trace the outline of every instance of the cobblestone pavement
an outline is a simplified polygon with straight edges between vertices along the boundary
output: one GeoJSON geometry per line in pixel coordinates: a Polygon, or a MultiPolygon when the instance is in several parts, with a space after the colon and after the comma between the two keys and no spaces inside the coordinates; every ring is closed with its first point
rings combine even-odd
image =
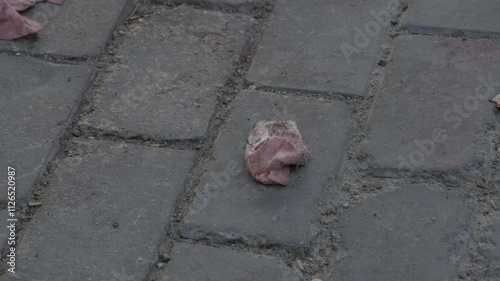
{"type": "Polygon", "coordinates": [[[136,0],[68,0],[61,6],[42,3],[25,13],[45,26],[39,37],[0,42],[0,65],[2,114],[0,148],[2,164],[0,205],[1,223],[9,226],[8,167],[15,168],[16,199],[15,228],[0,227],[0,246],[3,256],[0,280],[53,281],[295,280],[352,281],[500,281],[500,112],[488,99],[500,93],[500,1],[366,0],[340,1],[316,0],[136,0]],[[243,155],[248,134],[258,120],[295,120],[313,155],[307,165],[293,169],[288,187],[264,186],[255,182],[245,170],[243,155]],[[15,245],[15,271],[10,262],[15,245]],[[8,245],[11,234],[17,243],[8,245]]]}

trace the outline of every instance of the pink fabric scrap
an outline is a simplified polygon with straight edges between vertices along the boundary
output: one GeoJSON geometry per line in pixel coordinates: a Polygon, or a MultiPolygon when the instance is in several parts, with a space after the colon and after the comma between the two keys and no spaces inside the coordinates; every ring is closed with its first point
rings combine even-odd
{"type": "Polygon", "coordinates": [[[42,29],[42,26],[36,22],[25,17],[18,13],[25,10],[39,2],[47,2],[61,5],[66,0],[0,0],[0,39],[5,40],[10,40],[22,37],[27,35],[36,33],[42,29]]]}
{"type": "Polygon", "coordinates": [[[245,153],[245,160],[247,169],[256,180],[264,184],[288,185],[289,181],[290,166],[297,165],[304,165],[309,158],[310,154],[309,147],[303,142],[302,137],[294,121],[289,120],[284,122],[276,121],[259,121],[249,135],[245,153]]]}

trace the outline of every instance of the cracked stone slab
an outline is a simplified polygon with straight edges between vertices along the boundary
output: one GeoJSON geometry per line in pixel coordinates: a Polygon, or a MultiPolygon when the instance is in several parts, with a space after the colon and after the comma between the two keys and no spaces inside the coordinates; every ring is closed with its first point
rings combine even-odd
{"type": "Polygon", "coordinates": [[[102,84],[98,90],[93,111],[82,118],[81,124],[84,129],[104,134],[113,133],[126,137],[138,137],[165,139],[188,139],[202,137],[206,132],[211,117],[214,113],[218,95],[222,92],[225,83],[233,73],[256,21],[249,17],[243,15],[204,11],[183,6],[175,9],[158,8],[155,14],[150,17],[145,18],[143,22],[132,25],[117,51],[117,56],[122,62],[110,67],[110,74],[105,75],[102,84]]]}
{"type": "Polygon", "coordinates": [[[402,176],[406,174],[433,173],[446,173],[452,177],[479,176],[480,168],[493,154],[491,137],[494,133],[495,119],[495,106],[487,100],[500,88],[500,81],[495,78],[500,71],[500,43],[485,39],[463,40],[459,38],[449,38],[411,35],[398,37],[394,43],[394,52],[387,68],[386,78],[380,95],[374,104],[369,117],[369,135],[361,149],[361,155],[365,156],[374,175],[386,177],[402,176]]]}
{"type": "MultiPolygon", "coordinates": [[[[75,111],[94,74],[92,69],[82,66],[56,65],[29,58],[19,57],[0,54],[0,75],[2,82],[0,100],[2,107],[2,121],[0,125],[0,158],[5,171],[9,165],[16,169],[16,195],[18,204],[22,204],[31,194],[33,187],[46,168],[47,163],[53,158],[57,149],[59,139],[75,111]]],[[[7,190],[7,173],[0,173],[0,186],[1,190],[7,190]]],[[[0,195],[0,205],[6,205],[7,193],[0,195]]]]}
{"type": "Polygon", "coordinates": [[[317,206],[325,189],[334,189],[342,175],[348,135],[354,123],[351,119],[351,110],[339,101],[323,100],[278,95],[254,91],[244,91],[234,102],[231,115],[215,143],[213,158],[199,184],[196,191],[196,197],[184,221],[184,225],[181,230],[181,235],[195,239],[204,239],[238,241],[253,245],[278,244],[286,248],[297,249],[308,246],[312,237],[316,233],[319,216],[317,206]],[[259,120],[277,120],[295,120],[303,138],[312,150],[312,158],[305,166],[292,169],[289,185],[285,187],[267,186],[257,183],[245,169],[244,156],[246,141],[250,131],[259,120]]]}
{"type": "Polygon", "coordinates": [[[74,140],[70,150],[72,154],[60,161],[42,204],[18,240],[16,276],[6,275],[0,280],[30,280],[49,281],[82,280],[143,280],[157,259],[157,248],[164,236],[174,211],[175,203],[184,183],[195,156],[192,152],[99,141],[74,140]]]}
{"type": "Polygon", "coordinates": [[[225,10],[226,11],[236,11],[246,13],[257,11],[270,7],[276,0],[153,0],[153,3],[165,4],[176,5],[186,4],[199,6],[204,8],[225,10]]]}
{"type": "Polygon", "coordinates": [[[172,251],[172,259],[168,262],[162,281],[197,280],[215,280],[222,281],[245,280],[281,280],[300,281],[302,277],[300,273],[290,268],[282,261],[278,258],[234,251],[226,249],[209,247],[208,246],[176,243],[172,251]]]}
{"type": "Polygon", "coordinates": [[[43,26],[43,29],[39,32],[35,38],[23,38],[13,41],[4,41],[0,40],[0,50],[5,50],[17,52],[22,51],[34,54],[46,54],[73,57],[96,57],[102,54],[106,48],[106,44],[111,35],[113,30],[117,24],[121,23],[132,10],[135,0],[87,0],[83,1],[75,0],[67,0],[60,6],[54,4],[46,3],[41,3],[22,14],[25,16],[36,21],[43,26]]]}
{"type": "Polygon", "coordinates": [[[318,0],[307,1],[297,0],[282,0],[277,6],[275,13],[270,19],[247,77],[248,81],[257,85],[282,88],[361,95],[365,93],[375,65],[382,56],[382,45],[386,42],[391,19],[399,13],[400,7],[399,1],[393,0],[380,0],[372,1],[360,0],[344,2],[340,1],[318,0]]]}
{"type": "Polygon", "coordinates": [[[498,13],[500,10],[500,2],[495,0],[487,0],[483,1],[479,4],[473,1],[463,0],[447,0],[441,1],[425,0],[409,1],[407,11],[402,15],[401,22],[402,28],[407,30],[412,33],[427,34],[452,35],[487,37],[491,36],[496,37],[500,36],[500,23],[498,20],[498,13]]]}
{"type": "Polygon", "coordinates": [[[366,281],[406,280],[413,281],[421,280],[432,281],[456,280],[458,276],[458,265],[465,253],[470,229],[470,220],[476,207],[469,196],[449,191],[444,192],[425,185],[415,185],[378,195],[358,204],[341,215],[338,224],[335,228],[340,234],[340,243],[345,250],[344,258],[336,262],[333,280],[346,281],[366,281]]]}

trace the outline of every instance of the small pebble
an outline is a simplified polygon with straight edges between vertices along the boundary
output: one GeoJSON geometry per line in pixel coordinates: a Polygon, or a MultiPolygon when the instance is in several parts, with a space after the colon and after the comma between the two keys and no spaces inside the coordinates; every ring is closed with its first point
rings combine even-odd
{"type": "Polygon", "coordinates": [[[297,265],[301,271],[304,271],[304,267],[302,262],[300,261],[302,260],[297,259],[296,261],[297,265]]]}
{"type": "Polygon", "coordinates": [[[169,254],[161,254],[159,257],[161,262],[166,262],[170,260],[170,256],[167,255],[169,254]]]}

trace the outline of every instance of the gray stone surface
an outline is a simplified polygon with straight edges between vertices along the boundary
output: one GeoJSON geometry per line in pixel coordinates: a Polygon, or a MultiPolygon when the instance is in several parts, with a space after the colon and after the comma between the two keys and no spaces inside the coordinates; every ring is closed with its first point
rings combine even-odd
{"type": "Polygon", "coordinates": [[[398,176],[400,170],[416,172],[423,171],[444,172],[456,175],[468,175],[477,176],[480,168],[488,158],[493,155],[492,142],[489,137],[494,130],[495,118],[495,105],[488,101],[500,88],[500,84],[495,78],[500,69],[500,44],[484,39],[462,41],[460,38],[448,38],[424,36],[404,36],[396,38],[391,62],[389,62],[386,77],[381,94],[376,100],[369,117],[369,136],[362,149],[367,155],[374,173],[380,176],[398,176]],[[488,87],[492,87],[493,91],[489,92],[488,87]]]}
{"type": "MultiPolygon", "coordinates": [[[[495,173],[493,176],[493,186],[496,186],[496,191],[499,195],[500,193],[500,173],[495,173]]],[[[499,149],[500,147],[497,146],[497,149],[499,149]]]]}
{"type": "MultiPolygon", "coordinates": [[[[178,194],[183,187],[186,175],[192,164],[193,152],[147,147],[99,141],[87,142],[83,140],[75,141],[72,155],[62,160],[55,171],[46,198],[20,237],[17,264],[17,279],[22,280],[55,281],[78,280],[143,280],[157,257],[156,249],[163,238],[172,216],[178,194]]],[[[0,280],[13,280],[11,275],[7,274],[0,280]]]]}
{"type": "Polygon", "coordinates": [[[428,34],[458,35],[463,34],[470,36],[500,36],[500,21],[498,21],[498,14],[500,10],[500,2],[495,0],[489,0],[481,1],[480,3],[468,0],[445,0],[441,1],[427,0],[420,0],[416,1],[409,1],[409,7],[402,17],[402,27],[413,33],[428,34]]]}
{"type": "Polygon", "coordinates": [[[456,280],[457,276],[458,263],[463,255],[467,241],[467,230],[469,226],[471,214],[475,208],[463,195],[450,192],[444,192],[433,190],[426,186],[411,186],[380,195],[363,202],[342,214],[335,229],[341,234],[341,243],[347,252],[346,257],[338,262],[334,270],[334,281],[363,281],[367,280],[378,281],[399,280],[418,281],[422,280],[431,281],[456,280]]]}
{"type": "Polygon", "coordinates": [[[38,38],[23,38],[13,41],[0,41],[0,50],[20,51],[24,51],[35,54],[44,54],[59,55],[71,57],[98,57],[105,49],[107,41],[116,25],[122,21],[131,12],[134,0],[88,0],[84,1],[74,0],[68,0],[60,6],[46,3],[37,4],[34,8],[27,11],[24,15],[36,21],[45,28],[38,33],[38,38]]]}
{"type": "MultiPolygon", "coordinates": [[[[82,95],[87,88],[93,73],[91,69],[81,66],[57,65],[42,62],[35,59],[5,55],[0,54],[0,68],[1,86],[0,103],[2,107],[2,121],[0,125],[0,156],[5,172],[0,173],[0,189],[7,191],[7,165],[13,166],[16,170],[16,186],[17,203],[21,204],[29,197],[34,186],[40,175],[45,169],[47,162],[51,160],[57,148],[59,138],[68,124],[70,118],[74,113],[82,95]]],[[[0,204],[5,205],[7,192],[0,194],[0,204]]]]}
{"type": "Polygon", "coordinates": [[[134,24],[116,54],[123,63],[111,66],[111,73],[104,78],[103,85],[98,91],[93,112],[82,120],[82,127],[102,133],[114,133],[127,137],[139,136],[166,139],[179,139],[200,137],[205,134],[211,117],[214,112],[217,95],[221,93],[225,83],[235,71],[235,64],[239,59],[256,20],[242,15],[202,11],[187,7],[181,7],[174,9],[158,8],[157,12],[142,23],[134,24]]]}
{"type": "Polygon", "coordinates": [[[229,281],[239,280],[252,281],[276,280],[289,281],[301,281],[301,276],[298,272],[287,267],[284,262],[276,258],[268,256],[261,256],[224,249],[208,247],[209,246],[184,244],[179,243],[174,246],[172,254],[172,258],[168,263],[162,280],[167,281],[195,280],[199,281],[206,280],[229,281]]]}
{"type": "Polygon", "coordinates": [[[272,5],[276,0],[152,0],[153,3],[177,5],[183,4],[194,5],[210,9],[218,9],[232,11],[237,11],[245,13],[261,10],[272,5]]]}
{"type": "Polygon", "coordinates": [[[347,1],[349,2],[322,0],[303,1],[299,0],[282,0],[278,5],[275,13],[270,19],[250,70],[247,79],[256,85],[351,94],[364,94],[374,66],[382,56],[382,45],[386,42],[390,19],[399,12],[399,1],[379,0],[371,1],[365,0],[347,1]],[[385,15],[375,17],[371,13],[385,15]]]}
{"type": "Polygon", "coordinates": [[[8,239],[10,234],[10,231],[6,226],[10,225],[8,221],[7,223],[8,215],[7,209],[2,209],[4,210],[0,210],[0,219],[2,223],[1,222],[0,233],[0,253],[4,253],[4,250],[8,249],[11,247],[6,243],[8,243],[8,239]]]}
{"type": "Polygon", "coordinates": [[[276,244],[295,249],[307,246],[316,230],[319,218],[317,204],[326,188],[335,189],[342,174],[348,134],[353,124],[349,108],[340,102],[278,95],[253,91],[244,91],[234,102],[234,108],[226,126],[216,140],[212,162],[197,188],[197,195],[185,220],[181,235],[197,239],[205,238],[237,240],[253,245],[276,244]],[[255,181],[246,170],[243,157],[247,138],[250,131],[259,120],[295,120],[304,140],[312,149],[312,159],[304,166],[294,170],[291,174],[290,184],[286,187],[261,185],[255,181]]]}
{"type": "Polygon", "coordinates": [[[493,249],[491,250],[491,254],[493,258],[492,261],[493,261],[492,265],[495,266],[500,269],[500,220],[498,220],[494,222],[493,227],[493,236],[492,234],[493,249]]]}

